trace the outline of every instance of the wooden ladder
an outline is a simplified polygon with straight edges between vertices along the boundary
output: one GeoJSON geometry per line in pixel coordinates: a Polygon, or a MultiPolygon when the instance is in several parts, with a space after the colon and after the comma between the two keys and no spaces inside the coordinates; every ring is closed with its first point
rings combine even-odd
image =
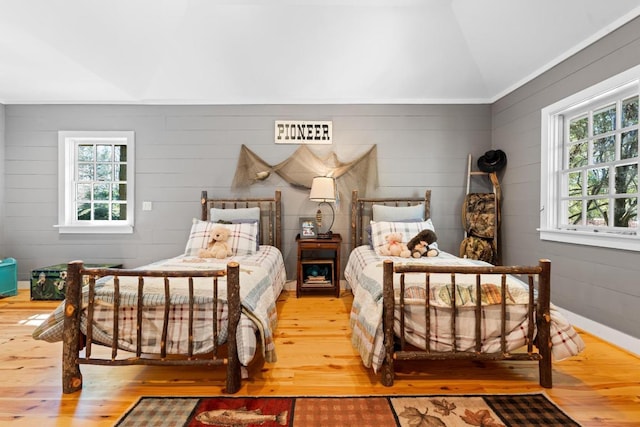
{"type": "MultiPolygon", "coordinates": [[[[496,222],[494,225],[494,230],[495,230],[492,242],[495,252],[495,257],[496,265],[501,265],[502,261],[499,245],[500,206],[501,198],[501,187],[496,172],[492,172],[474,171],[472,165],[472,155],[468,154],[466,191],[466,195],[471,194],[472,176],[487,176],[492,184],[492,191],[495,195],[495,213],[494,217],[496,222]]],[[[468,237],[468,233],[465,228],[465,238],[468,237]]]]}

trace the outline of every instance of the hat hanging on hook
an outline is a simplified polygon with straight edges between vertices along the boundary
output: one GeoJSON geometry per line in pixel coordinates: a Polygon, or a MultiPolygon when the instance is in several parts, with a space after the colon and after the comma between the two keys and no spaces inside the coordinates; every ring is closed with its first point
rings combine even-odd
{"type": "Polygon", "coordinates": [[[479,169],[483,172],[489,173],[493,172],[497,172],[506,166],[507,160],[506,154],[501,150],[489,150],[483,155],[478,159],[477,164],[479,169]]]}

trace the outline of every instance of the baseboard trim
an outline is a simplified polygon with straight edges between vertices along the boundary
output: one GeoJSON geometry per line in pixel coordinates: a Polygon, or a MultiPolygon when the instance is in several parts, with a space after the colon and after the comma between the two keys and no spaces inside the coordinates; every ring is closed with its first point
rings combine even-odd
{"type": "Polygon", "coordinates": [[[567,310],[560,307],[557,307],[559,311],[563,314],[572,325],[589,333],[595,336],[635,355],[640,356],[640,339],[634,337],[584,317],[567,310]]]}

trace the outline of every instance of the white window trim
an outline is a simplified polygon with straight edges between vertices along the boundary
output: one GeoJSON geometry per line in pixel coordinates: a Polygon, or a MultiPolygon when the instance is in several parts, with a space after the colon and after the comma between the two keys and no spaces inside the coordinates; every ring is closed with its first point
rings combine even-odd
{"type": "Polygon", "coordinates": [[[605,98],[612,91],[633,85],[640,87],[640,65],[613,77],[542,109],[541,114],[541,187],[540,226],[539,231],[541,240],[636,251],[640,251],[640,235],[627,235],[608,233],[600,233],[596,231],[570,230],[557,228],[558,206],[558,175],[556,171],[562,166],[562,145],[555,142],[562,140],[562,127],[558,115],[568,109],[577,107],[582,103],[592,102],[600,97],[605,98]]]}
{"type": "Polygon", "coordinates": [[[135,158],[135,136],[133,131],[58,131],[58,165],[59,195],[58,222],[55,226],[61,234],[133,234],[135,200],[134,196],[135,158]],[[75,216],[73,211],[74,199],[73,175],[75,167],[67,167],[67,165],[75,165],[75,159],[74,140],[84,138],[113,138],[126,139],[127,148],[127,221],[96,221],[79,223],[72,220],[75,216]]]}

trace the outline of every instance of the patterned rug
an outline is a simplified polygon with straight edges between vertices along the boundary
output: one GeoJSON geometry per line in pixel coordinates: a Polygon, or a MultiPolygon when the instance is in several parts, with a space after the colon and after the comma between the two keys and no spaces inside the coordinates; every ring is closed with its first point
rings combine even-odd
{"type": "Polygon", "coordinates": [[[485,395],[361,396],[279,397],[141,397],[118,422],[115,426],[215,426],[230,427],[253,426],[269,427],[274,426],[308,427],[347,426],[351,427],[380,426],[424,427],[439,426],[481,426],[485,427],[514,426],[580,426],[577,422],[569,417],[542,393],[533,394],[485,395]]]}

